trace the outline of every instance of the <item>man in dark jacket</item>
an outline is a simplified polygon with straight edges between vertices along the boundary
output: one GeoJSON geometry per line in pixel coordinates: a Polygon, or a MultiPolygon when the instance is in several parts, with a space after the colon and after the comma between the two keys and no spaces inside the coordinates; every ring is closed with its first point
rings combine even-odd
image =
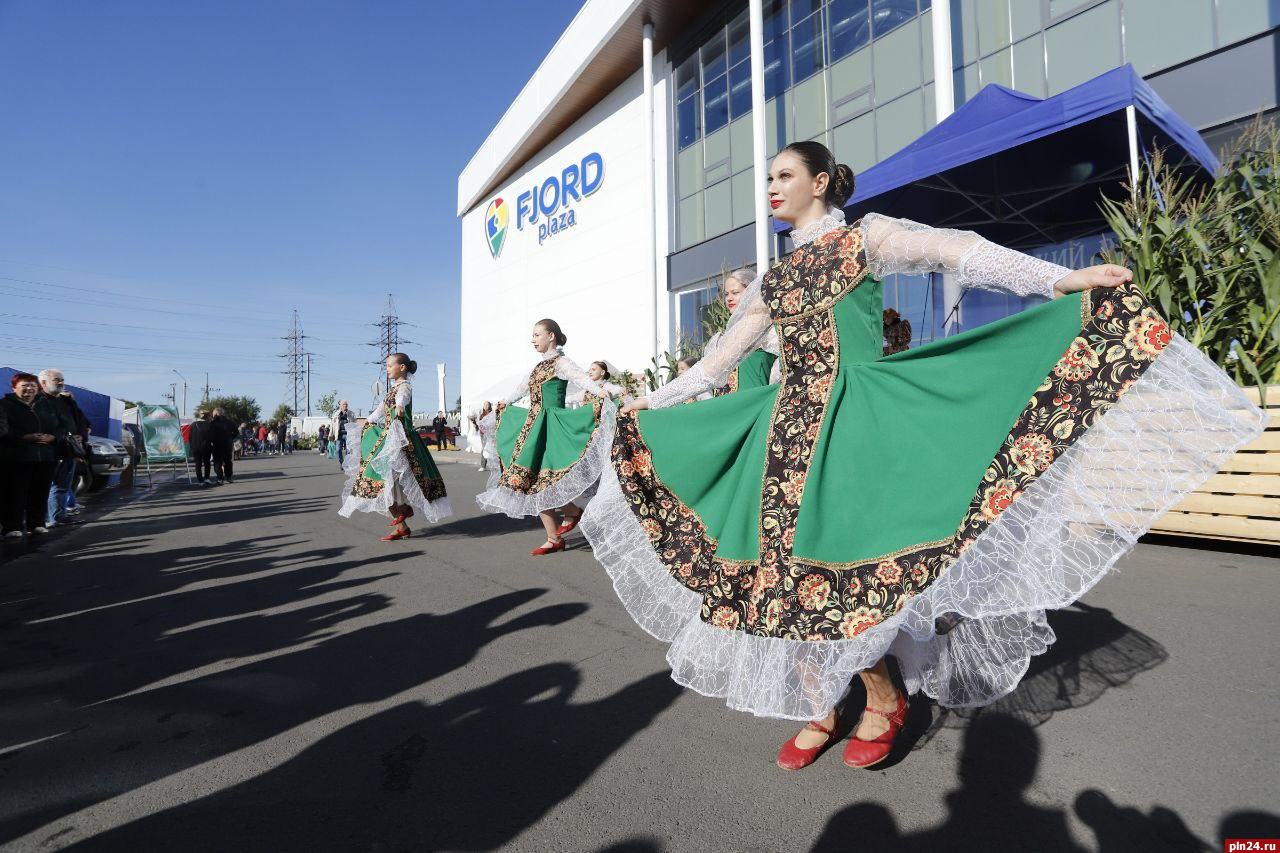
{"type": "Polygon", "coordinates": [[[90,429],[89,422],[71,394],[66,391],[64,374],[58,369],[44,369],[39,374],[41,393],[58,411],[60,418],[72,426],[68,434],[59,436],[55,446],[59,456],[47,502],[47,526],[81,523],[67,513],[68,494],[72,487],[77,467],[86,459],[90,429]]]}
{"type": "Polygon", "coordinates": [[[0,401],[7,429],[0,447],[0,459],[5,487],[0,496],[0,527],[5,538],[21,538],[24,528],[30,535],[47,533],[46,518],[49,492],[58,462],[57,444],[59,437],[69,435],[75,427],[40,389],[38,377],[28,373],[16,373],[11,379],[12,391],[0,401]]]}
{"type": "Polygon", "coordinates": [[[218,482],[233,483],[232,471],[233,467],[234,443],[238,434],[238,429],[234,421],[227,417],[222,408],[214,408],[212,412],[211,433],[212,431],[214,469],[218,482]]]}
{"type": "Polygon", "coordinates": [[[209,485],[213,483],[211,471],[214,448],[214,437],[213,426],[209,413],[203,410],[197,410],[195,420],[190,424],[189,441],[196,468],[196,479],[197,485],[209,485]]]}
{"type": "Polygon", "coordinates": [[[436,436],[437,450],[445,450],[448,444],[447,429],[447,421],[444,411],[440,410],[437,415],[432,419],[432,426],[436,436]]]}

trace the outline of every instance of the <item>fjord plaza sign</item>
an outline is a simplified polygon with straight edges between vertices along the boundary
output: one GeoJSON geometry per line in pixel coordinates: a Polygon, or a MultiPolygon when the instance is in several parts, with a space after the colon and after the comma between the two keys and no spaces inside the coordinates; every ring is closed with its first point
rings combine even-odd
{"type": "MultiPolygon", "coordinates": [[[[585,156],[580,162],[567,165],[557,174],[553,174],[518,195],[516,201],[516,229],[522,232],[528,225],[531,231],[536,227],[539,245],[577,224],[576,205],[599,189],[604,177],[604,164],[600,154],[594,152],[585,156]]],[[[509,230],[510,206],[502,197],[496,197],[487,206],[484,222],[486,241],[493,258],[499,258],[509,230]]]]}

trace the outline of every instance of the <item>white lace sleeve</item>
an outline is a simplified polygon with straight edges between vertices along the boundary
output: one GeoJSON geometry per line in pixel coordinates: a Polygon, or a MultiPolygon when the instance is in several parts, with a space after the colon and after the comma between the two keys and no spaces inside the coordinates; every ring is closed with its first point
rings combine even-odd
{"type": "Polygon", "coordinates": [[[567,356],[562,354],[556,361],[556,377],[565,380],[579,388],[601,397],[607,396],[604,389],[587,375],[580,367],[567,356]]]}
{"type": "Polygon", "coordinates": [[[995,244],[971,231],[930,227],[916,222],[870,213],[863,217],[861,226],[870,273],[878,278],[894,273],[921,274],[933,272],[955,273],[960,286],[1008,292],[1020,296],[1040,296],[1053,298],[1053,285],[1071,270],[995,244]]]}
{"type": "Polygon", "coordinates": [[[702,359],[685,373],[650,394],[648,398],[650,408],[666,408],[726,384],[731,373],[748,354],[761,346],[772,326],[770,315],[760,293],[760,278],[757,278],[745,291],[725,330],[708,342],[702,359]]]}
{"type": "Polygon", "coordinates": [[[379,401],[375,406],[369,417],[367,418],[367,422],[373,424],[379,424],[382,422],[385,404],[379,401]]]}
{"type": "Polygon", "coordinates": [[[402,408],[410,404],[412,400],[412,388],[410,382],[406,381],[399,384],[396,391],[395,402],[396,406],[402,408]]]}
{"type": "Polygon", "coordinates": [[[529,394],[529,375],[525,374],[519,381],[513,390],[509,392],[502,398],[501,402],[510,405],[518,402],[529,394]]]}

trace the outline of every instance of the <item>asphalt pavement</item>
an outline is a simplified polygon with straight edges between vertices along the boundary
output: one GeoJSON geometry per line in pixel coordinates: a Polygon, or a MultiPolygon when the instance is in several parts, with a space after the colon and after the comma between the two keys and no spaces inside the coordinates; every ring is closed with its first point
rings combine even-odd
{"type": "Polygon", "coordinates": [[[981,713],[951,714],[916,696],[904,740],[886,765],[869,772],[844,767],[838,746],[799,774],[783,773],[772,761],[795,725],[733,712],[670,681],[661,645],[632,624],[579,533],[567,553],[531,559],[542,539],[538,522],[482,515],[473,503],[484,477],[455,454],[440,454],[456,516],[397,543],[379,542],[385,519],[336,515],[343,478],[332,460],[300,454],[243,461],[236,484],[209,489],[166,484],[126,501],[123,494],[85,510],[90,522],[0,562],[0,849],[20,851],[613,851],[1061,851],[1222,850],[1222,838],[1280,837],[1279,560],[1267,554],[1143,544],[1078,605],[1052,617],[1060,642],[1037,660],[1017,693],[981,713]]]}

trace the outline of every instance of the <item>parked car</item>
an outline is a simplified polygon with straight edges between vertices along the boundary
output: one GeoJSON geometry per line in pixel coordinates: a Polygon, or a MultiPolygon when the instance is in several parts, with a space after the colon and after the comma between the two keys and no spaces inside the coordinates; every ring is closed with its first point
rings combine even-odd
{"type": "MultiPolygon", "coordinates": [[[[436,434],[434,428],[429,424],[416,427],[416,431],[420,438],[431,447],[436,446],[436,434]]],[[[445,426],[446,440],[446,446],[453,443],[457,432],[451,427],[445,426]]]]}
{"type": "Polygon", "coordinates": [[[78,495],[86,491],[96,491],[106,486],[109,478],[112,474],[118,474],[130,467],[131,463],[130,452],[122,443],[101,437],[90,435],[88,445],[89,459],[78,464],[73,487],[78,495]]]}

